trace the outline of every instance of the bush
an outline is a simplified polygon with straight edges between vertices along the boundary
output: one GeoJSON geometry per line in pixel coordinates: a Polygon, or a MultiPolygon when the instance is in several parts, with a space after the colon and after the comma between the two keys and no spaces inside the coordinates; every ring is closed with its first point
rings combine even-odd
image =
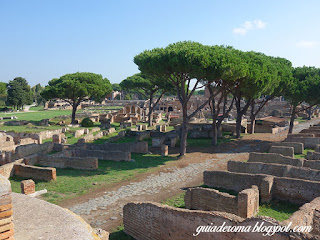
{"type": "Polygon", "coordinates": [[[92,120],[89,118],[84,118],[81,123],[81,126],[84,127],[93,127],[93,125],[94,125],[92,120]]]}

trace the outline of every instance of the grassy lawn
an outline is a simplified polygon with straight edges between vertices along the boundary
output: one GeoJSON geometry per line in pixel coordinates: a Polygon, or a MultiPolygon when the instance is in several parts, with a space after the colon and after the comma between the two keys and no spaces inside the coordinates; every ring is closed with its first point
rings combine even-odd
{"type": "Polygon", "coordinates": [[[305,149],[304,150],[302,154],[295,154],[294,157],[297,158],[301,158],[305,159],[307,155],[307,152],[310,151],[314,152],[316,150],[307,148],[305,149]]]}
{"type": "MultiPolygon", "coordinates": [[[[57,180],[49,182],[36,181],[36,190],[47,189],[48,193],[44,195],[44,199],[52,203],[58,204],[65,199],[71,198],[80,195],[82,195],[88,192],[92,189],[106,186],[121,181],[130,179],[141,173],[154,170],[161,165],[163,165],[168,161],[172,161],[177,159],[177,157],[168,156],[163,158],[161,155],[145,154],[132,154],[132,157],[136,162],[123,162],[105,161],[99,160],[99,169],[93,171],[69,169],[57,169],[57,180]],[[92,183],[98,183],[95,185],[92,183]]],[[[16,192],[20,192],[20,182],[23,178],[13,177],[11,179],[12,191],[16,192]]]]}
{"type": "Polygon", "coordinates": [[[11,116],[17,116],[18,118],[18,120],[35,121],[39,121],[43,119],[48,119],[63,115],[71,115],[72,110],[47,110],[45,111],[27,112],[22,112],[4,113],[0,113],[0,117],[11,116]]]}
{"type": "Polygon", "coordinates": [[[292,214],[298,210],[300,206],[287,202],[282,202],[278,201],[280,202],[272,202],[269,204],[264,204],[260,205],[258,215],[261,216],[268,216],[273,218],[279,221],[283,221],[288,219],[292,214]]]}
{"type": "MultiPolygon", "coordinates": [[[[71,110],[47,110],[47,111],[25,112],[4,113],[0,113],[0,117],[11,116],[16,116],[19,118],[16,120],[25,120],[30,122],[30,124],[21,126],[12,126],[0,125],[0,131],[7,130],[5,131],[24,132],[38,132],[48,130],[53,130],[61,128],[62,127],[57,125],[45,126],[36,126],[41,120],[46,119],[50,119],[58,116],[65,115],[71,115],[71,110]]],[[[9,121],[13,121],[11,120],[3,120],[4,122],[9,121]]]]}
{"type": "Polygon", "coordinates": [[[167,199],[162,202],[161,203],[166,205],[178,208],[185,208],[185,204],[184,199],[186,192],[182,192],[184,193],[181,193],[177,195],[167,199]]]}

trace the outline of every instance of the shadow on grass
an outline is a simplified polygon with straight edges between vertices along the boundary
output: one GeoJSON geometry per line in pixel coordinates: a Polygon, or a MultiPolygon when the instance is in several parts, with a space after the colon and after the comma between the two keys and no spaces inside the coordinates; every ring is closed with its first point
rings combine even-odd
{"type": "Polygon", "coordinates": [[[135,239],[125,233],[124,230],[124,228],[122,224],[121,226],[120,226],[115,230],[111,232],[113,233],[110,233],[109,239],[112,240],[133,240],[135,239]]]}

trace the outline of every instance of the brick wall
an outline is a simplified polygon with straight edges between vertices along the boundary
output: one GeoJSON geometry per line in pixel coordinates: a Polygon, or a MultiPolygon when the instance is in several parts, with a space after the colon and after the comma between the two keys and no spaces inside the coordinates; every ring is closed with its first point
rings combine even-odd
{"type": "Polygon", "coordinates": [[[297,167],[288,165],[274,164],[268,164],[256,162],[247,162],[229,161],[227,165],[228,171],[233,172],[238,172],[256,174],[265,174],[274,176],[283,177],[295,178],[313,181],[320,181],[320,171],[318,170],[301,167],[297,167]]]}
{"type": "Polygon", "coordinates": [[[21,164],[15,164],[14,167],[14,175],[25,178],[28,178],[36,180],[42,180],[47,181],[56,180],[56,169],[54,168],[44,167],[40,167],[32,166],[21,164]]]}
{"type": "Polygon", "coordinates": [[[304,149],[304,147],[302,143],[292,142],[276,142],[271,144],[273,145],[271,146],[282,146],[293,147],[294,149],[294,153],[297,154],[302,154],[304,149]]]}
{"type": "MultiPolygon", "coordinates": [[[[171,240],[181,239],[216,240],[228,240],[232,239],[245,240],[257,239],[272,240],[289,240],[291,233],[277,233],[272,236],[262,236],[262,233],[252,232],[247,233],[243,232],[233,233],[230,232],[200,233],[197,237],[193,236],[199,226],[210,226],[211,222],[215,226],[220,226],[224,224],[227,226],[234,226],[238,225],[245,226],[254,226],[258,221],[261,225],[262,221],[265,226],[270,226],[279,225],[279,222],[270,218],[260,217],[256,217],[244,219],[235,215],[222,212],[209,211],[189,210],[170,207],[156,203],[146,202],[144,203],[129,203],[124,206],[123,213],[124,231],[135,239],[144,240],[171,240]]],[[[295,239],[297,240],[304,239],[302,235],[295,234],[295,239]]]]}
{"type": "Polygon", "coordinates": [[[39,164],[43,166],[59,168],[71,168],[75,169],[92,170],[96,170],[98,167],[98,159],[94,157],[68,157],[64,156],[48,155],[49,156],[45,156],[39,157],[39,164]]]}
{"type": "Polygon", "coordinates": [[[282,154],[272,153],[250,153],[249,156],[248,162],[256,162],[269,163],[284,164],[296,166],[302,166],[303,164],[303,160],[301,159],[297,159],[281,155],[282,154]]]}
{"type": "Polygon", "coordinates": [[[296,142],[303,143],[305,148],[315,148],[317,144],[320,144],[320,138],[318,137],[311,138],[309,137],[294,137],[290,138],[287,138],[286,137],[285,142],[296,142]]]}
{"type": "Polygon", "coordinates": [[[269,149],[269,153],[275,153],[280,154],[284,156],[288,156],[289,157],[294,158],[294,149],[293,147],[281,146],[271,146],[270,151],[269,149]]]}
{"type": "Polygon", "coordinates": [[[192,210],[217,211],[221,211],[230,213],[237,214],[238,210],[238,200],[236,196],[231,195],[227,193],[219,192],[218,190],[205,188],[189,188],[187,191],[184,199],[186,208],[192,210]]]}
{"type": "Polygon", "coordinates": [[[86,149],[93,150],[112,151],[121,151],[135,153],[148,153],[148,142],[144,141],[140,142],[135,142],[119,143],[115,143],[95,144],[86,144],[85,147],[86,149]]]}
{"type": "Polygon", "coordinates": [[[15,154],[17,158],[21,158],[35,154],[40,153],[47,153],[53,150],[53,144],[50,142],[45,142],[47,143],[39,144],[34,144],[24,145],[16,147],[16,149],[15,154]]]}
{"type": "Polygon", "coordinates": [[[81,157],[79,158],[86,157],[92,157],[96,158],[100,160],[104,160],[121,161],[130,161],[131,159],[131,154],[130,152],[112,151],[91,150],[77,148],[73,148],[73,149],[69,151],[69,150],[65,152],[66,154],[66,156],[73,157],[81,157]]]}
{"type": "Polygon", "coordinates": [[[14,162],[5,164],[1,166],[0,167],[0,175],[1,175],[7,178],[8,179],[9,177],[14,175],[14,165],[17,163],[23,163],[24,159],[19,159],[14,162]]]}
{"type": "Polygon", "coordinates": [[[244,189],[250,188],[253,185],[257,185],[259,189],[260,193],[260,197],[262,202],[266,202],[272,198],[273,199],[287,201],[299,204],[303,204],[311,201],[315,198],[320,196],[320,182],[282,177],[275,177],[262,174],[253,174],[241,173],[222,171],[204,171],[204,184],[210,187],[215,188],[224,188],[229,190],[233,190],[239,192],[244,189]]]}
{"type": "Polygon", "coordinates": [[[236,196],[231,195],[227,193],[219,192],[218,190],[205,188],[189,188],[186,193],[185,198],[185,205],[187,209],[193,210],[216,211],[220,211],[230,213],[246,218],[254,216],[258,213],[259,207],[259,193],[258,189],[255,185],[253,188],[243,190],[236,196]]]}

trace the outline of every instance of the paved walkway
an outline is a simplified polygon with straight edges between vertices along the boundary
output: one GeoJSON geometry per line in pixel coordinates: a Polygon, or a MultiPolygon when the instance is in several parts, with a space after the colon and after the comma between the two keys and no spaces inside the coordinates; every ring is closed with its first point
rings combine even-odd
{"type": "Polygon", "coordinates": [[[170,192],[170,189],[177,189],[191,185],[187,185],[197,179],[202,178],[202,175],[205,170],[215,170],[225,168],[226,164],[229,160],[237,160],[239,157],[247,155],[249,153],[240,153],[234,154],[226,153],[224,154],[215,154],[216,158],[210,159],[200,163],[194,163],[182,168],[175,167],[166,169],[166,172],[161,172],[157,175],[153,174],[149,176],[145,179],[139,182],[133,182],[127,185],[122,186],[115,191],[111,191],[100,197],[94,198],[85,203],[76,205],[70,208],[70,210],[91,222],[89,223],[95,227],[105,228],[101,225],[105,224],[109,221],[116,220],[122,217],[122,207],[127,203],[136,200],[142,200],[146,199],[156,201],[156,194],[162,191],[166,191],[170,192]]]}

